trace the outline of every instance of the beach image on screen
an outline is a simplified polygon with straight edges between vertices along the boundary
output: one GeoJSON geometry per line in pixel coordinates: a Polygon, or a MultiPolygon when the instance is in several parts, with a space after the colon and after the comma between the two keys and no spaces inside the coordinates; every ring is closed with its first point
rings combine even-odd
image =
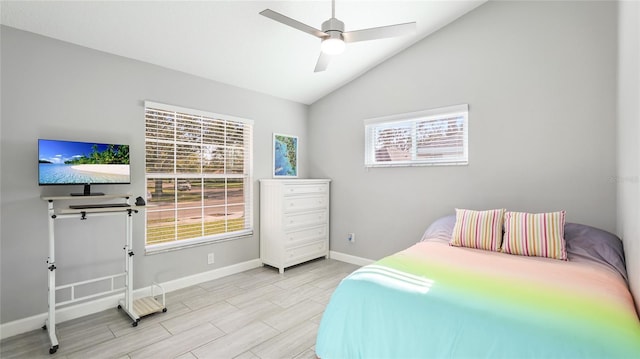
{"type": "Polygon", "coordinates": [[[129,145],[104,144],[48,140],[39,140],[39,184],[89,184],[112,183],[130,183],[129,145]]]}

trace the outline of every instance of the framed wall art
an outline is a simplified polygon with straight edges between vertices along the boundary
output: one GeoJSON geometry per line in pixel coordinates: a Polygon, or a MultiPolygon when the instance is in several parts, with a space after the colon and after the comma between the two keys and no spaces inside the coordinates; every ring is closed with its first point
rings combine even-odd
{"type": "Polygon", "coordinates": [[[298,137],[294,136],[274,133],[273,136],[273,177],[276,178],[286,177],[290,178],[294,178],[298,177],[298,137]]]}

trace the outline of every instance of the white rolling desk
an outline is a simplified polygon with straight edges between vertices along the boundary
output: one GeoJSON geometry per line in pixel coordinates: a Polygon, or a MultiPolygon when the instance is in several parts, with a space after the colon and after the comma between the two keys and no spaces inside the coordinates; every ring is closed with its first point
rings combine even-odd
{"type": "Polygon", "coordinates": [[[118,308],[124,310],[132,320],[132,326],[136,326],[142,316],[161,311],[166,313],[164,290],[157,284],[152,285],[152,296],[133,300],[132,290],[133,276],[132,217],[141,208],[131,204],[131,194],[118,194],[116,195],[86,196],[42,196],[42,200],[47,201],[48,208],[49,253],[47,262],[48,276],[48,317],[43,328],[48,330],[49,338],[51,343],[50,354],[55,353],[59,346],[56,334],[56,307],[62,305],[104,296],[108,294],[124,292],[124,299],[120,300],[118,308]],[[85,220],[90,216],[113,216],[113,215],[125,217],[125,242],[124,246],[125,272],[117,274],[64,285],[56,287],[55,232],[55,221],[59,219],[76,219],[85,220]],[[110,289],[97,293],[76,298],[75,288],[82,285],[110,280],[110,289]],[[56,304],[56,290],[70,289],[70,299],[56,304]],[[114,281],[119,278],[124,278],[124,286],[116,289],[114,281]],[[159,288],[162,298],[161,303],[155,299],[155,287],[159,288]],[[58,204],[62,201],[74,202],[66,208],[58,204]],[[120,201],[113,203],[114,199],[120,201]]]}

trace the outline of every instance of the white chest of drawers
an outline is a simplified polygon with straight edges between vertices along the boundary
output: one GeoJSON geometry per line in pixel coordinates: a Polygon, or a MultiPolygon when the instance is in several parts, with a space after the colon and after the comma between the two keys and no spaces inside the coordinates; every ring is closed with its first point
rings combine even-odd
{"type": "Polygon", "coordinates": [[[328,257],[329,245],[329,179],[262,179],[260,183],[260,255],[263,263],[278,268],[280,273],[284,273],[285,268],[313,259],[321,257],[328,257]]]}

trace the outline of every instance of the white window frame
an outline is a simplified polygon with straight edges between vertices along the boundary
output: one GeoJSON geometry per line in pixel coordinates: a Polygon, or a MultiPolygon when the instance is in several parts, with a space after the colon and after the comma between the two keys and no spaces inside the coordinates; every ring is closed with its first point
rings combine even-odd
{"type": "MultiPolygon", "coordinates": [[[[145,163],[147,157],[146,152],[148,138],[146,132],[147,122],[146,118],[148,109],[200,117],[215,121],[230,122],[247,126],[248,138],[244,147],[245,152],[244,156],[245,166],[242,174],[197,173],[181,173],[177,171],[175,159],[173,172],[148,172],[145,164],[145,192],[150,193],[147,188],[149,179],[165,178],[169,180],[174,180],[176,191],[180,178],[220,179],[244,179],[244,211],[245,221],[244,228],[241,230],[187,239],[177,239],[178,224],[176,220],[176,236],[173,240],[161,243],[147,244],[147,217],[149,212],[153,212],[153,201],[147,201],[147,209],[145,213],[145,250],[148,254],[170,250],[192,247],[198,245],[241,238],[253,235],[254,230],[253,221],[254,216],[253,209],[253,142],[253,121],[233,116],[219,114],[149,101],[145,101],[145,163]]],[[[204,217],[204,202],[202,198],[200,207],[204,217]]],[[[175,199],[176,202],[176,219],[178,210],[176,194],[175,199]]],[[[226,204],[227,193],[225,188],[225,208],[226,204]]],[[[175,137],[173,143],[177,143],[175,137]]]]}
{"type": "MultiPolygon", "coordinates": [[[[365,133],[365,167],[387,167],[410,166],[432,166],[455,165],[468,165],[468,104],[462,104],[415,112],[368,119],[364,121],[365,133]],[[462,150],[462,154],[458,156],[448,156],[429,158],[419,158],[416,144],[417,142],[417,135],[416,127],[419,122],[445,120],[453,117],[458,119],[458,123],[462,125],[462,148],[456,147],[457,151],[462,150]],[[393,128],[407,128],[411,128],[411,148],[407,154],[410,158],[398,160],[392,160],[381,161],[376,159],[376,140],[376,133],[384,129],[393,128]]],[[[443,153],[447,150],[442,147],[443,153]]]]}

